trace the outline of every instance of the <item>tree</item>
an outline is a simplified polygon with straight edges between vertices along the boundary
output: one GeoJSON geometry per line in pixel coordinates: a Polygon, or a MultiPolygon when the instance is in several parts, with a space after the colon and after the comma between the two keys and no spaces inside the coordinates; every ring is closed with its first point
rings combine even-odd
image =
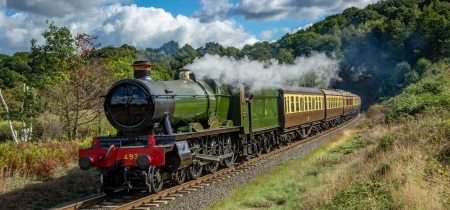
{"type": "Polygon", "coordinates": [[[47,88],[43,94],[51,96],[45,98],[52,108],[52,112],[63,119],[66,128],[67,138],[71,139],[79,137],[78,132],[78,128],[82,125],[90,123],[99,118],[103,115],[103,111],[98,110],[103,108],[98,101],[101,100],[100,96],[105,93],[114,80],[114,76],[111,71],[99,62],[93,62],[86,65],[81,65],[76,67],[66,74],[66,79],[60,83],[56,84],[51,88],[47,88]]]}
{"type": "Polygon", "coordinates": [[[178,42],[172,40],[166,43],[165,43],[159,48],[155,51],[158,52],[165,53],[166,55],[170,55],[176,53],[180,50],[178,42]]]}
{"type": "Polygon", "coordinates": [[[3,89],[7,89],[16,87],[19,83],[21,83],[25,82],[26,78],[14,71],[12,71],[8,68],[7,67],[5,68],[0,68],[0,88],[3,89]]]}
{"type": "Polygon", "coordinates": [[[59,73],[64,72],[70,69],[75,65],[72,59],[76,56],[73,42],[75,41],[67,27],[62,27],[60,28],[54,25],[54,21],[49,24],[49,29],[45,29],[41,34],[45,40],[45,45],[36,45],[37,39],[31,39],[31,51],[30,58],[33,59],[35,75],[31,78],[34,86],[41,87],[52,84],[59,80],[57,77],[59,73]]]}
{"type": "Polygon", "coordinates": [[[116,57],[108,59],[106,64],[108,67],[115,74],[116,80],[128,79],[133,78],[133,69],[131,65],[135,59],[130,56],[126,56],[128,57],[116,57]]]}
{"type": "Polygon", "coordinates": [[[280,63],[293,64],[294,64],[294,56],[287,50],[283,48],[279,49],[279,52],[277,58],[280,63]]]}
{"type": "Polygon", "coordinates": [[[97,50],[101,45],[99,42],[97,45],[94,41],[98,39],[98,36],[94,36],[89,34],[83,33],[82,34],[78,34],[75,38],[75,48],[78,55],[81,59],[86,60],[91,56],[92,52],[97,50]]]}

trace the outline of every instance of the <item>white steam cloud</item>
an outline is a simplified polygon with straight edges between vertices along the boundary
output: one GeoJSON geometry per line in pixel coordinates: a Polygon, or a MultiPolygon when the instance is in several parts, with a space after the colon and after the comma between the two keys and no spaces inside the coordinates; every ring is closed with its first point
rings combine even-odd
{"type": "Polygon", "coordinates": [[[279,64],[278,60],[272,59],[267,62],[251,61],[246,57],[243,59],[236,59],[224,56],[206,54],[204,57],[195,59],[193,63],[187,65],[183,68],[189,69],[194,73],[197,79],[206,78],[218,79],[223,83],[231,85],[236,84],[246,84],[253,91],[271,88],[279,88],[288,86],[305,85],[307,84],[325,87],[330,86],[333,82],[342,80],[338,77],[339,69],[339,60],[327,57],[325,53],[321,53],[313,52],[310,57],[303,56],[295,58],[294,65],[284,64],[279,64]]]}

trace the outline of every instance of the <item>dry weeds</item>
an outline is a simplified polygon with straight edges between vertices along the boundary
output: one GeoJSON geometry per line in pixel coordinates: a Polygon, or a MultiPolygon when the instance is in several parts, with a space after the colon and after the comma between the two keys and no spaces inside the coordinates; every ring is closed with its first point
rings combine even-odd
{"type": "MultiPolygon", "coordinates": [[[[449,209],[450,179],[449,167],[438,159],[440,152],[448,148],[450,125],[441,126],[445,119],[439,114],[431,112],[417,117],[417,119],[396,124],[381,124],[373,125],[368,131],[364,132],[363,138],[367,141],[378,143],[358,150],[354,153],[347,156],[342,160],[335,170],[328,171],[321,185],[311,190],[302,207],[306,209],[319,209],[331,204],[341,190],[355,188],[359,183],[380,182],[389,187],[396,208],[409,209],[449,209]],[[395,139],[389,149],[380,149],[379,143],[381,138],[391,135],[395,139]],[[381,174],[380,167],[384,165],[388,169],[381,174]]],[[[340,144],[342,140],[329,142],[327,146],[334,146],[340,144]]],[[[368,200],[376,199],[369,196],[368,200]]],[[[345,132],[342,136],[348,136],[345,132]]],[[[377,205],[372,207],[377,209],[377,205]]]]}

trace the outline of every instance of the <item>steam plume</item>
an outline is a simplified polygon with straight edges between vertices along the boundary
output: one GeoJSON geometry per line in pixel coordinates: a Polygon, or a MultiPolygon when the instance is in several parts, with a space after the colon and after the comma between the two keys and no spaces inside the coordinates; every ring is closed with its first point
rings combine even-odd
{"type": "Polygon", "coordinates": [[[252,61],[246,57],[238,60],[226,56],[212,55],[208,54],[201,58],[195,59],[193,63],[185,66],[184,68],[189,69],[194,73],[198,79],[206,77],[219,80],[223,83],[231,85],[236,84],[246,84],[252,91],[270,88],[277,88],[294,85],[305,85],[307,84],[317,86],[326,87],[330,85],[334,82],[340,80],[338,75],[339,71],[339,60],[327,57],[325,53],[321,53],[313,52],[311,57],[302,56],[295,58],[294,65],[284,64],[279,64],[278,60],[272,59],[266,62],[252,61]]]}

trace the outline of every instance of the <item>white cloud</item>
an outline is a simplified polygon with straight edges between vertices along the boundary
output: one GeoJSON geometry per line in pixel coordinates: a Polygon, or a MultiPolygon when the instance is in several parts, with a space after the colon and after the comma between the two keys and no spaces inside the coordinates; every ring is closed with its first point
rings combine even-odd
{"type": "Polygon", "coordinates": [[[119,4],[97,7],[81,12],[69,13],[61,17],[49,18],[45,16],[26,12],[21,12],[9,17],[5,17],[4,11],[0,11],[0,47],[0,53],[7,54],[12,54],[18,51],[29,51],[30,47],[30,41],[33,37],[38,40],[38,44],[45,43],[40,34],[43,30],[48,28],[48,25],[44,22],[48,19],[55,22],[55,25],[60,27],[65,26],[69,28],[73,34],[80,33],[89,33],[98,36],[102,46],[112,45],[117,46],[124,44],[134,45],[137,49],[152,47],[160,47],[163,43],[173,40],[179,42],[180,45],[189,44],[195,48],[203,45],[208,42],[218,42],[225,46],[229,46],[242,47],[246,44],[252,44],[258,41],[255,36],[245,32],[244,28],[233,20],[217,21],[213,21],[209,23],[201,23],[198,18],[191,18],[181,15],[175,17],[164,10],[151,7],[123,6],[119,4]]]}
{"type": "Polygon", "coordinates": [[[282,28],[282,31],[285,33],[290,33],[291,31],[291,29],[287,27],[286,28],[282,28]]]}
{"type": "Polygon", "coordinates": [[[267,39],[273,38],[271,37],[278,32],[277,28],[275,28],[271,30],[263,30],[259,35],[260,38],[268,40],[267,39]]]}
{"type": "Polygon", "coordinates": [[[375,3],[379,0],[317,0],[313,1],[297,0],[280,0],[276,1],[270,0],[240,0],[240,3],[236,4],[234,11],[234,14],[243,16],[246,20],[265,21],[270,21],[284,19],[304,19],[315,20],[327,14],[336,13],[340,13],[346,8],[353,6],[361,8],[371,3],[375,3]]]}
{"type": "Polygon", "coordinates": [[[304,29],[305,30],[312,26],[314,23],[310,23],[304,26],[305,27],[300,27],[296,29],[293,29],[295,30],[291,33],[295,33],[300,30],[304,29]]]}
{"type": "Polygon", "coordinates": [[[201,23],[202,22],[206,22],[206,23],[218,20],[228,19],[229,17],[229,12],[233,5],[228,3],[228,0],[202,0],[199,2],[203,5],[204,5],[201,11],[199,12],[196,11],[193,16],[194,17],[200,18],[201,23]]]}

